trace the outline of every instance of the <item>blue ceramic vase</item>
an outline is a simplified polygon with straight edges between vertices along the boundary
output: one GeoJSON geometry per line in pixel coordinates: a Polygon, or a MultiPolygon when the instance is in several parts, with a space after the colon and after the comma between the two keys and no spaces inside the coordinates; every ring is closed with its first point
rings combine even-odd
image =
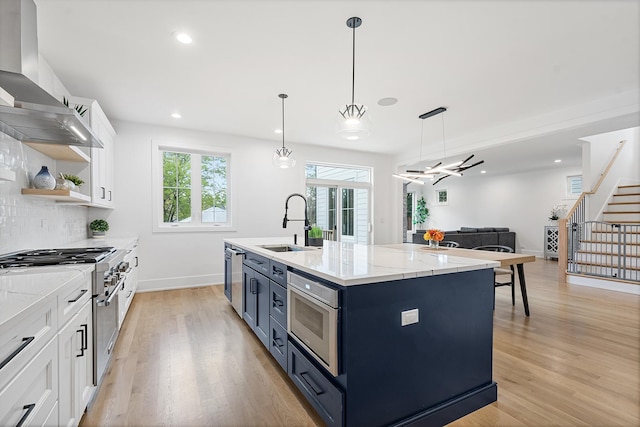
{"type": "Polygon", "coordinates": [[[56,186],[56,179],[51,174],[48,170],[48,166],[42,166],[41,170],[38,173],[33,179],[33,184],[34,188],[39,189],[53,190],[56,186]]]}

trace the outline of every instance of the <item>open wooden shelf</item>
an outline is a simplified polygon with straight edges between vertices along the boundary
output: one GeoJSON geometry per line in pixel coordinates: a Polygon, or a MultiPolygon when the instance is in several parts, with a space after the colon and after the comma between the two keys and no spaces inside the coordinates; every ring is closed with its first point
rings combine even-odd
{"type": "Polygon", "coordinates": [[[37,151],[42,153],[55,160],[62,160],[76,162],[90,163],[91,158],[76,146],[55,144],[50,144],[29,142],[25,142],[25,144],[37,151]]]}
{"type": "Polygon", "coordinates": [[[80,202],[78,203],[90,202],[90,197],[86,195],[76,192],[68,190],[46,190],[27,188],[23,188],[21,191],[23,195],[46,198],[52,200],[59,202],[80,202]]]}

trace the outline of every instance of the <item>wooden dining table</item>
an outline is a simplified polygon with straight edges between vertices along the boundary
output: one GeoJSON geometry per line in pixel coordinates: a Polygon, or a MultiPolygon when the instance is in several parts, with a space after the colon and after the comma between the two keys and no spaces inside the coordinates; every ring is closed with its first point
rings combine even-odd
{"type": "Polygon", "coordinates": [[[516,253],[499,252],[491,251],[443,247],[435,249],[430,248],[423,245],[415,245],[423,247],[420,249],[430,252],[435,252],[455,256],[500,262],[501,268],[516,266],[526,316],[530,316],[524,270],[524,263],[535,262],[535,256],[516,253]]]}

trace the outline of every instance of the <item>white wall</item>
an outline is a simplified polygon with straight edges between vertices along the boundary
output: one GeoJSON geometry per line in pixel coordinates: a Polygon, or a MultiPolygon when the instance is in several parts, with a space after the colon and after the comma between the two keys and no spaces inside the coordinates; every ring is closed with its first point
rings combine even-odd
{"type": "Polygon", "coordinates": [[[629,129],[597,135],[582,139],[586,142],[582,150],[587,152],[583,157],[586,166],[583,182],[583,191],[592,190],[609,163],[622,140],[626,140],[614,164],[607,174],[596,194],[589,197],[588,204],[588,219],[597,220],[602,213],[611,196],[619,185],[640,184],[640,127],[629,129]]]}
{"type": "MultiPolygon", "coordinates": [[[[387,200],[394,190],[391,185],[391,162],[386,156],[353,151],[329,149],[318,146],[287,144],[297,162],[296,167],[290,170],[276,169],[270,161],[278,142],[258,139],[123,122],[113,122],[117,132],[115,158],[115,210],[91,212],[109,219],[111,237],[139,235],[140,269],[140,288],[146,290],[193,286],[224,282],[223,238],[291,236],[295,233],[303,239],[302,223],[291,222],[286,230],[282,228],[285,198],[293,192],[305,194],[304,165],[307,160],[311,161],[370,166],[374,168],[374,191],[373,198],[374,244],[401,242],[401,236],[393,228],[401,218],[387,200]],[[151,160],[152,140],[185,144],[191,143],[227,149],[231,154],[231,182],[235,227],[235,232],[206,232],[152,233],[152,185],[151,160]]],[[[302,202],[291,198],[288,218],[302,217],[302,202]]]]}
{"type": "Polygon", "coordinates": [[[56,161],[28,147],[0,132],[0,151],[2,155],[2,165],[16,173],[16,181],[5,181],[0,179],[0,254],[26,249],[53,248],[69,243],[87,238],[88,208],[84,207],[66,205],[45,199],[25,196],[21,194],[21,188],[29,188],[31,180],[44,164],[52,174],[56,175],[56,161]]]}
{"type": "Polygon", "coordinates": [[[433,187],[427,181],[424,187],[416,184],[410,184],[408,190],[424,195],[431,214],[422,228],[438,228],[444,230],[456,230],[462,227],[508,227],[516,233],[516,251],[543,257],[543,236],[544,226],[549,224],[548,218],[554,205],[565,204],[570,208],[576,199],[566,197],[566,176],[582,174],[580,168],[565,168],[560,167],[534,172],[499,176],[483,175],[472,177],[449,177],[433,187]],[[441,206],[436,203],[436,192],[440,189],[448,189],[448,205],[441,206]]]}

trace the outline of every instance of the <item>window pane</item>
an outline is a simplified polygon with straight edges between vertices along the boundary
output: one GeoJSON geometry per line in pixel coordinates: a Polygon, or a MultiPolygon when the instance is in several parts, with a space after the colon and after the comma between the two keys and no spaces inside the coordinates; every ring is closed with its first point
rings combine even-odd
{"type": "Polygon", "coordinates": [[[165,188],[163,192],[163,221],[166,223],[173,223],[177,221],[177,190],[174,188],[165,188]]]}
{"type": "Polygon", "coordinates": [[[227,159],[223,157],[211,156],[203,155],[201,163],[202,209],[202,223],[218,223],[227,221],[227,159]]]}
{"type": "Polygon", "coordinates": [[[178,201],[177,205],[178,215],[178,222],[191,222],[191,189],[178,189],[178,201]]]}
{"type": "Polygon", "coordinates": [[[415,193],[407,193],[406,198],[406,218],[407,230],[410,231],[414,228],[412,226],[413,224],[413,211],[414,213],[413,205],[413,201],[415,193]]]}
{"type": "Polygon", "coordinates": [[[571,195],[580,195],[582,192],[582,176],[570,176],[568,177],[567,178],[568,194],[571,195]]]}
{"type": "Polygon", "coordinates": [[[190,219],[191,215],[190,193],[191,181],[191,154],[164,151],[162,154],[163,158],[163,221],[166,223],[173,223],[190,219]]]}
{"type": "Polygon", "coordinates": [[[363,168],[353,168],[338,166],[325,166],[321,165],[307,164],[305,170],[306,178],[343,181],[356,182],[370,182],[370,173],[369,169],[363,168]]]}
{"type": "Polygon", "coordinates": [[[354,208],[353,197],[354,193],[353,189],[342,189],[342,235],[347,236],[353,236],[354,226],[354,208]]]}

